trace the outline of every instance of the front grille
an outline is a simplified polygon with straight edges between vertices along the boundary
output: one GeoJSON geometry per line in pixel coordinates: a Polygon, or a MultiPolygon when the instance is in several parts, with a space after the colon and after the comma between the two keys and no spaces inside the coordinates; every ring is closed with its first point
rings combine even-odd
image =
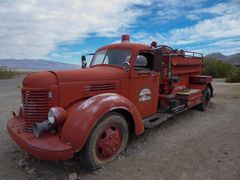
{"type": "Polygon", "coordinates": [[[22,102],[24,110],[25,127],[24,130],[27,131],[32,131],[32,123],[35,122],[41,122],[48,119],[48,91],[46,90],[29,90],[23,89],[22,92],[22,102]]]}

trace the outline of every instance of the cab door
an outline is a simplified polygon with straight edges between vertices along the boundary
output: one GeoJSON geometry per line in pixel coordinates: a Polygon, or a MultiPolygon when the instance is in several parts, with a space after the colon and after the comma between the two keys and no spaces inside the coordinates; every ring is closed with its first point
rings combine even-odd
{"type": "Polygon", "coordinates": [[[154,54],[150,52],[143,52],[145,51],[141,52],[135,57],[135,61],[133,61],[134,67],[131,72],[130,79],[130,97],[131,101],[135,104],[139,111],[142,117],[146,117],[154,114],[157,112],[158,102],[159,82],[160,78],[159,72],[154,72],[153,67],[154,54]]]}

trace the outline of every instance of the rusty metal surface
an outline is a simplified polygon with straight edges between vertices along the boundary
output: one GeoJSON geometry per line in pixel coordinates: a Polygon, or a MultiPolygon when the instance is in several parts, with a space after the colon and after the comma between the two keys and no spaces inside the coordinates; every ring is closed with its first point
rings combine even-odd
{"type": "Polygon", "coordinates": [[[90,133],[99,120],[107,113],[114,110],[122,110],[128,113],[132,116],[134,126],[135,134],[140,136],[144,131],[144,125],[141,119],[153,116],[157,113],[162,112],[167,112],[171,105],[170,101],[175,100],[178,92],[186,89],[197,89],[199,92],[189,96],[179,103],[185,103],[190,107],[199,104],[202,98],[201,92],[212,79],[211,77],[201,75],[203,62],[202,58],[193,56],[185,55],[184,51],[178,52],[170,49],[162,58],[162,72],[156,72],[152,70],[138,71],[134,68],[138,55],[143,52],[154,55],[154,50],[149,46],[141,44],[124,43],[108,45],[100,48],[96,51],[107,50],[126,50],[132,51],[129,60],[129,69],[127,70],[120,66],[105,64],[95,65],[89,68],[73,70],[39,72],[28,75],[23,82],[22,96],[23,104],[23,117],[21,127],[22,129],[25,123],[25,129],[31,133],[21,132],[20,134],[14,124],[20,124],[16,119],[9,120],[8,127],[9,132],[14,140],[24,149],[31,154],[44,159],[59,159],[60,155],[64,159],[72,157],[73,152],[81,150],[84,146],[90,133]],[[48,111],[52,107],[63,107],[67,112],[67,118],[57,129],[55,136],[46,136],[35,140],[33,136],[31,126],[33,122],[40,122],[46,120],[48,111]],[[63,146],[62,151],[54,155],[50,149],[54,150],[54,146],[58,147],[63,146]],[[176,76],[173,81],[170,80],[172,75],[176,76]],[[180,81],[175,81],[178,77],[180,81]],[[65,144],[71,144],[71,147],[65,144]]]}
{"type": "Polygon", "coordinates": [[[32,131],[32,124],[34,121],[37,122],[41,122],[47,119],[48,117],[48,109],[49,111],[48,102],[48,91],[44,89],[31,90],[23,89],[22,90],[22,97],[23,109],[24,111],[23,116],[25,120],[25,125],[24,130],[27,131],[32,131]]]}
{"type": "Polygon", "coordinates": [[[65,160],[69,159],[73,157],[74,151],[71,145],[63,143],[60,139],[58,134],[47,134],[44,136],[38,139],[31,133],[25,132],[24,129],[24,120],[22,119],[11,118],[8,122],[7,127],[9,133],[18,145],[30,154],[36,157],[47,160],[65,160]]]}
{"type": "Polygon", "coordinates": [[[92,129],[97,122],[104,115],[108,112],[116,109],[120,109],[124,110],[129,111],[133,118],[135,123],[135,133],[138,135],[143,134],[144,128],[141,117],[139,112],[132,102],[126,98],[120,95],[111,93],[107,93],[94,96],[85,101],[80,102],[74,105],[69,111],[70,112],[61,132],[61,137],[64,142],[69,142],[79,151],[84,145],[92,129]],[[75,135],[78,134],[78,136],[75,135]]]}

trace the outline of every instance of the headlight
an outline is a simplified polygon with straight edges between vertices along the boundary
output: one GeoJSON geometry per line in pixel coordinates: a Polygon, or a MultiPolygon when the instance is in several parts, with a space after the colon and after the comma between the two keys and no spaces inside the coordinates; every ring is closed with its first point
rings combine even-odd
{"type": "Polygon", "coordinates": [[[63,108],[59,107],[54,107],[50,109],[48,113],[48,121],[52,124],[57,125],[62,124],[65,120],[67,116],[67,113],[63,108]]]}
{"type": "Polygon", "coordinates": [[[33,122],[32,126],[34,135],[38,138],[43,132],[48,132],[52,130],[53,130],[54,127],[63,123],[67,116],[67,113],[63,108],[59,107],[54,107],[50,109],[48,113],[48,120],[41,122],[33,122]]]}
{"type": "Polygon", "coordinates": [[[48,113],[48,121],[52,124],[56,123],[55,122],[55,117],[54,112],[51,108],[48,113]]]}

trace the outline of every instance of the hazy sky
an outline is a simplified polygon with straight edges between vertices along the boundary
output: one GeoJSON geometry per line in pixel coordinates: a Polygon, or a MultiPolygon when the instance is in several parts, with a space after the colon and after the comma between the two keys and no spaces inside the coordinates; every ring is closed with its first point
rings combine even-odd
{"type": "Polygon", "coordinates": [[[19,59],[23,58],[44,59],[72,63],[79,63],[81,54],[93,52],[99,47],[107,44],[116,42],[120,40],[121,34],[130,34],[132,42],[138,42],[149,44],[154,40],[161,44],[166,44],[176,48],[194,50],[205,53],[220,52],[224,54],[229,54],[240,52],[240,0],[225,1],[221,0],[133,0],[0,0],[0,59],[5,58],[14,58],[19,59]]]}

